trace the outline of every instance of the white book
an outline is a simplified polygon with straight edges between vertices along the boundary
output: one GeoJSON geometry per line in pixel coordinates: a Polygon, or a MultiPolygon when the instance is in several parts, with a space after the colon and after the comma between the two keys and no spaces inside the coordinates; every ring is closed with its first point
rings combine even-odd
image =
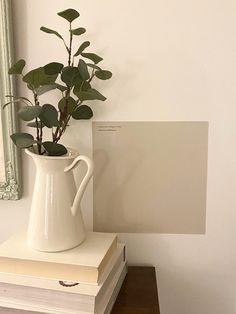
{"type": "Polygon", "coordinates": [[[112,281],[108,290],[107,288],[107,292],[96,307],[95,310],[95,314],[109,314],[111,311],[113,307],[122,285],[127,273],[127,263],[125,263],[125,264],[120,275],[115,278],[114,277],[113,283],[112,281]]]}
{"type": "Polygon", "coordinates": [[[120,273],[118,272],[117,276],[115,276],[108,289],[107,288],[107,292],[96,307],[94,313],[97,314],[109,314],[111,311],[115,302],[127,273],[127,263],[125,263],[120,273]]]}
{"type": "Polygon", "coordinates": [[[15,274],[33,276],[44,278],[55,279],[60,278],[63,280],[75,280],[81,283],[98,284],[103,271],[106,265],[117,247],[117,235],[110,233],[88,232],[86,239],[80,246],[63,252],[48,253],[35,251],[28,246],[26,240],[26,234],[22,232],[16,234],[0,245],[0,272],[10,273],[15,274]]]}
{"type": "Polygon", "coordinates": [[[100,284],[96,286],[94,285],[70,283],[64,282],[67,286],[61,285],[58,280],[52,280],[37,278],[30,276],[23,276],[10,274],[0,273],[0,306],[41,312],[44,313],[56,313],[54,314],[65,313],[71,314],[78,313],[103,313],[108,306],[109,309],[108,303],[113,304],[117,293],[126,274],[125,249],[124,244],[118,244],[117,248],[106,268],[100,284]]]}
{"type": "Polygon", "coordinates": [[[110,314],[119,292],[123,282],[127,273],[127,266],[128,265],[124,264],[121,272],[117,276],[113,278],[113,280],[110,284],[107,294],[103,298],[94,310],[90,312],[88,308],[83,311],[76,309],[75,311],[66,309],[62,310],[63,309],[44,309],[30,305],[24,305],[15,303],[15,304],[7,302],[0,304],[0,313],[3,314],[9,313],[7,314],[21,314],[25,313],[26,314],[30,313],[31,314],[35,313],[60,314],[110,314]],[[1,307],[1,305],[4,306],[5,307],[1,307]]]}

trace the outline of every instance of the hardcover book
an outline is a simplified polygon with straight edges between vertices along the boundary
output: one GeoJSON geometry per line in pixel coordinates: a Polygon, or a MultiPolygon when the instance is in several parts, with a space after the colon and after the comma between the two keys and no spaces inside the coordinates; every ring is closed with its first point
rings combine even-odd
{"type": "Polygon", "coordinates": [[[26,310],[35,310],[44,313],[66,313],[70,314],[95,313],[109,313],[114,303],[127,271],[125,253],[125,246],[122,244],[118,244],[117,248],[104,270],[104,272],[99,285],[80,284],[76,282],[60,281],[61,280],[39,278],[31,276],[25,276],[14,274],[0,273],[0,305],[5,307],[26,310]]]}
{"type": "Polygon", "coordinates": [[[97,285],[99,281],[104,269],[117,247],[117,235],[109,233],[89,232],[87,234],[86,240],[78,247],[62,252],[51,253],[39,252],[32,249],[26,244],[26,234],[22,232],[16,234],[0,245],[0,272],[7,273],[32,276],[53,279],[58,279],[83,283],[93,284],[97,285]]]}

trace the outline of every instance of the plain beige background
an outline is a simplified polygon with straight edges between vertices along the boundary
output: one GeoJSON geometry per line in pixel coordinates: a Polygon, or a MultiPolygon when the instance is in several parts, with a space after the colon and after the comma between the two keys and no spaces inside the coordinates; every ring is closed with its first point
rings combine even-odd
{"type": "MultiPolygon", "coordinates": [[[[120,234],[119,238],[127,244],[127,254],[130,263],[155,265],[157,269],[161,314],[236,314],[236,251],[235,247],[236,231],[236,64],[236,0],[161,0],[135,1],[95,0],[91,1],[79,0],[13,0],[16,44],[16,58],[26,58],[28,70],[55,60],[66,62],[62,42],[39,31],[40,26],[44,25],[68,35],[64,30],[67,21],[63,22],[55,13],[70,7],[78,9],[82,15],[76,27],[86,27],[89,34],[82,39],[91,41],[91,52],[96,52],[104,57],[104,68],[111,69],[114,74],[113,79],[106,83],[100,82],[97,88],[109,99],[104,103],[94,103],[94,120],[101,121],[209,121],[208,181],[207,188],[206,235],[172,234],[120,234]]],[[[4,240],[18,229],[27,224],[35,171],[32,162],[24,154],[24,198],[16,202],[0,201],[0,240],[4,240]]],[[[78,147],[81,153],[92,156],[91,122],[73,122],[64,143],[74,147],[78,147]]],[[[92,189],[90,185],[83,199],[82,206],[87,227],[92,229],[92,189]]],[[[23,96],[27,90],[20,85],[19,93],[23,96]]],[[[46,102],[57,103],[56,97],[54,102],[47,97],[46,102]]]]}
{"type": "Polygon", "coordinates": [[[94,122],[93,127],[93,155],[95,164],[94,181],[94,231],[137,233],[162,233],[205,234],[206,204],[207,166],[207,152],[208,124],[203,122],[100,122],[94,122]]]}

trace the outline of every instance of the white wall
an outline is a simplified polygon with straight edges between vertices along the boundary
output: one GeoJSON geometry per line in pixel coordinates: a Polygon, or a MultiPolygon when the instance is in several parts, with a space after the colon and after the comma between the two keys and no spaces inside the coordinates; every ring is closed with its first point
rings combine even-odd
{"type": "MultiPolygon", "coordinates": [[[[108,83],[101,87],[108,100],[105,104],[95,104],[94,111],[97,120],[194,121],[202,120],[210,122],[209,138],[208,194],[207,203],[207,235],[121,235],[121,239],[127,243],[129,262],[141,264],[152,264],[157,267],[161,314],[236,314],[236,275],[235,271],[236,255],[235,247],[236,231],[236,200],[235,196],[236,176],[236,43],[236,2],[232,0],[178,0],[120,1],[32,0],[13,0],[17,58],[26,58],[29,68],[38,66],[54,59],[63,60],[63,49],[56,39],[40,32],[39,27],[43,25],[63,31],[65,23],[55,13],[72,6],[81,12],[81,25],[87,27],[94,50],[103,55],[107,66],[114,72],[114,78],[108,83]]],[[[28,158],[24,157],[24,179],[25,189],[24,198],[17,202],[0,202],[0,239],[3,240],[16,229],[27,223],[34,172],[33,166],[28,158]]],[[[87,141],[83,141],[77,134],[77,124],[73,124],[70,131],[74,140],[66,140],[72,145],[79,145],[82,152],[91,153],[89,124],[82,123],[82,129],[87,132],[87,141]]],[[[84,206],[91,212],[91,201],[88,205],[89,190],[84,206]]],[[[92,223],[89,217],[86,222],[92,223]]]]}

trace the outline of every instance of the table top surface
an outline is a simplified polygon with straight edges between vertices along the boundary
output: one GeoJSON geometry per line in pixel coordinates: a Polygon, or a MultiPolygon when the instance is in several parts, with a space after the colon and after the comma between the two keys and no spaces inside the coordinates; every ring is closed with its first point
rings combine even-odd
{"type": "Polygon", "coordinates": [[[111,314],[160,314],[158,298],[157,284],[156,280],[155,267],[147,267],[129,266],[128,269],[128,273],[125,279],[112,311],[111,314]]]}

